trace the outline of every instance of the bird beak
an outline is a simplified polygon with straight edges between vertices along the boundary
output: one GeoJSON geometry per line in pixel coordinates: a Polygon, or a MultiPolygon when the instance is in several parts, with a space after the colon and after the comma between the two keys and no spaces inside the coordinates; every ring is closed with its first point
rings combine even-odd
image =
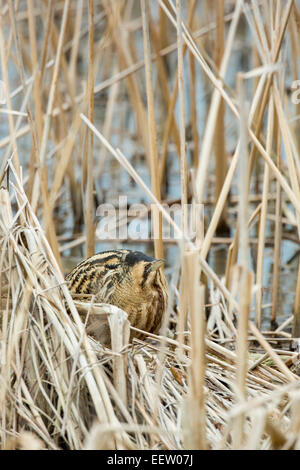
{"type": "Polygon", "coordinates": [[[165,261],[166,260],[162,259],[160,260],[156,260],[151,263],[150,271],[156,271],[164,265],[165,261]]]}

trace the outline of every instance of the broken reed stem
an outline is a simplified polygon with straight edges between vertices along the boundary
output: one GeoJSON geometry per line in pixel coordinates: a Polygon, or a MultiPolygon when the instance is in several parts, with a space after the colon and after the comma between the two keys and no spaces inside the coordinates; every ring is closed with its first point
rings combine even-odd
{"type": "MultiPolygon", "coordinates": [[[[93,132],[88,129],[87,138],[87,176],[86,199],[86,209],[85,214],[86,232],[87,236],[86,241],[86,257],[94,256],[95,248],[95,238],[94,215],[94,196],[93,192],[94,184],[94,167],[93,163],[94,159],[93,152],[93,132]]],[[[89,0],[89,58],[88,81],[88,113],[89,119],[92,123],[94,120],[94,0],[89,0]]]]}
{"type": "Polygon", "coordinates": [[[207,448],[206,430],[205,381],[206,359],[205,334],[206,330],[205,311],[205,286],[200,285],[200,266],[197,257],[193,251],[185,253],[184,262],[186,266],[186,283],[188,294],[189,315],[191,328],[191,365],[189,371],[189,389],[184,408],[185,415],[183,418],[183,423],[184,445],[186,449],[199,449],[203,450],[207,448]]]}

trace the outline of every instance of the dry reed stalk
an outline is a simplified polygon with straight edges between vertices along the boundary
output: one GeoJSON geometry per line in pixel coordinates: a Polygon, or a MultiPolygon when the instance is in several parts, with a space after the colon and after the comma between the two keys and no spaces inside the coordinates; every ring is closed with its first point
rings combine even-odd
{"type": "MultiPolygon", "coordinates": [[[[30,44],[30,49],[32,50],[31,63],[31,74],[35,77],[33,86],[35,109],[34,113],[36,118],[35,125],[37,136],[36,136],[38,147],[41,141],[42,135],[43,114],[41,97],[40,78],[40,74],[38,66],[37,41],[36,34],[35,21],[33,13],[33,5],[32,0],[27,0],[28,21],[30,44]]],[[[32,150],[29,166],[29,175],[30,181],[28,187],[28,196],[30,200],[32,196],[32,188],[34,177],[34,173],[35,171],[34,166],[36,158],[32,150]]]]}
{"type": "MultiPolygon", "coordinates": [[[[236,149],[235,154],[230,167],[219,198],[213,216],[206,234],[202,248],[202,256],[206,258],[210,244],[215,231],[222,213],[223,209],[233,176],[236,168],[238,155],[239,143],[236,149]]],[[[260,95],[263,90],[263,82],[264,78],[262,77],[261,82],[260,80],[261,85],[256,91],[255,97],[257,98],[253,101],[250,116],[253,116],[253,109],[257,109],[255,107],[259,102],[260,95]]],[[[231,29],[232,35],[236,28],[236,23],[231,29]]],[[[237,22],[237,15],[235,15],[236,20],[237,22]]]]}
{"type": "MultiPolygon", "coordinates": [[[[224,126],[225,110],[224,103],[222,99],[219,105],[218,118],[215,124],[215,143],[214,147],[215,155],[215,175],[216,179],[215,184],[215,202],[217,202],[219,197],[226,177],[227,167],[227,156],[225,142],[225,126],[224,126]]],[[[216,41],[216,67],[219,69],[221,65],[224,52],[225,29],[224,16],[224,0],[218,0],[217,5],[217,10],[216,14],[217,18],[216,41]]],[[[221,229],[224,224],[227,217],[226,214],[226,205],[219,221],[219,225],[221,229]]]]}
{"type": "MultiPolygon", "coordinates": [[[[64,5],[64,9],[60,33],[59,38],[57,51],[55,60],[55,64],[50,88],[44,125],[42,138],[40,152],[40,158],[41,166],[43,167],[45,162],[46,152],[46,148],[48,140],[50,129],[50,124],[54,103],[55,95],[58,79],[59,70],[62,53],[65,29],[66,27],[68,13],[71,1],[67,0],[64,5]]],[[[34,182],[36,190],[33,194],[33,202],[32,200],[33,209],[35,210],[37,206],[38,193],[37,189],[40,183],[36,177],[34,182]]]]}
{"type": "Polygon", "coordinates": [[[254,133],[251,129],[247,129],[249,130],[249,134],[256,148],[260,154],[269,166],[273,173],[275,177],[278,181],[295,208],[295,209],[300,214],[300,206],[296,195],[292,189],[289,185],[286,179],[279,170],[272,160],[270,156],[267,152],[254,133]]]}
{"type": "MultiPolygon", "coordinates": [[[[88,132],[86,144],[86,151],[85,155],[87,164],[86,208],[85,215],[86,232],[87,234],[85,256],[89,257],[93,255],[95,250],[95,238],[94,215],[94,197],[93,193],[94,183],[94,170],[93,139],[93,132],[88,132]]],[[[88,115],[91,122],[94,122],[94,0],[89,0],[89,58],[88,81],[87,91],[88,99],[88,115]]]]}
{"type": "Polygon", "coordinates": [[[299,291],[300,277],[300,264],[299,262],[298,270],[296,292],[294,304],[294,310],[293,331],[293,337],[298,339],[299,337],[300,339],[300,295],[299,291]]]}
{"type": "MultiPolygon", "coordinates": [[[[277,313],[279,296],[278,297],[279,289],[279,281],[280,263],[281,253],[282,231],[282,201],[281,188],[277,180],[276,182],[276,192],[275,215],[274,242],[274,252],[273,271],[272,294],[272,303],[271,322],[271,326],[275,326],[277,313]]],[[[275,153],[277,156],[277,167],[281,170],[281,161],[280,154],[281,138],[278,126],[278,119],[275,112],[274,119],[274,136],[278,136],[274,140],[274,145],[275,153]]]]}
{"type": "MultiPolygon", "coordinates": [[[[293,0],[289,0],[285,7],[283,11],[279,13],[281,4],[278,1],[277,5],[278,17],[280,14],[280,22],[277,22],[278,28],[276,32],[276,36],[273,51],[272,62],[275,63],[277,62],[281,48],[284,36],[290,16],[293,4],[293,0]]],[[[255,125],[254,134],[256,137],[260,134],[264,116],[265,110],[269,97],[270,88],[272,84],[273,80],[272,74],[268,78],[265,88],[264,94],[256,121],[255,125]]],[[[252,147],[250,155],[250,167],[249,178],[252,171],[257,150],[257,146],[256,145],[252,147]]]]}
{"type": "MultiPolygon", "coordinates": [[[[187,174],[186,151],[185,122],[186,114],[185,110],[184,89],[183,66],[183,48],[182,44],[181,11],[181,0],[176,0],[177,38],[177,62],[179,105],[179,121],[180,143],[180,170],[181,192],[181,229],[184,235],[187,233],[188,214],[187,213],[187,174]]],[[[184,333],[186,321],[187,309],[187,298],[188,286],[186,285],[187,273],[185,272],[184,263],[185,244],[183,243],[181,256],[182,262],[182,272],[180,289],[181,293],[178,322],[177,327],[177,332],[179,343],[184,343],[184,333]]]]}
{"type": "MultiPolygon", "coordinates": [[[[173,220],[169,214],[137,173],[129,162],[119,149],[115,150],[109,142],[105,138],[95,127],[88,119],[85,115],[81,113],[81,118],[86,124],[94,133],[101,142],[111,153],[117,160],[121,164],[137,183],[145,192],[152,202],[158,206],[161,212],[165,218],[175,230],[178,237],[181,239],[185,236],[181,230],[173,220]]],[[[188,241],[188,238],[185,239],[188,241]]]]}
{"type": "Polygon", "coordinates": [[[30,45],[30,49],[32,53],[31,58],[32,62],[31,63],[32,67],[31,69],[32,75],[35,75],[33,90],[34,98],[35,109],[36,125],[37,136],[38,142],[41,142],[43,117],[41,97],[40,88],[40,74],[38,68],[38,61],[37,42],[36,33],[35,22],[33,14],[33,0],[27,0],[28,18],[29,33],[30,45]]]}
{"type": "MultiPolygon", "coordinates": [[[[42,13],[45,25],[45,37],[43,43],[41,57],[42,55],[41,64],[41,76],[40,80],[42,84],[45,69],[53,66],[54,62],[52,59],[46,65],[46,58],[47,48],[51,31],[54,10],[52,1],[47,2],[47,10],[46,14],[42,13]]],[[[128,73],[132,73],[144,66],[144,61],[140,61],[140,62],[131,67],[130,67],[111,79],[106,80],[99,85],[95,85],[95,93],[96,93],[108,87],[120,79],[125,78],[128,73]]],[[[204,27],[194,33],[195,38],[199,37],[206,34],[211,30],[215,29],[216,25],[212,23],[204,27]]],[[[53,117],[58,115],[63,111],[70,109],[70,102],[64,102],[61,107],[55,107],[52,114],[53,117]]],[[[160,51],[160,57],[175,51],[178,44],[174,43],[160,51]]],[[[30,130],[30,126],[23,126],[22,130],[16,133],[16,139],[17,139],[26,134],[30,130]]],[[[0,141],[0,148],[7,145],[10,141],[9,138],[5,138],[0,141]]],[[[80,103],[84,97],[84,93],[82,93],[75,97],[75,103],[80,103]]],[[[190,12],[192,12],[196,1],[194,0],[189,6],[189,18],[190,16],[190,12]]],[[[21,91],[23,87],[21,86],[10,95],[14,96],[21,91]]],[[[232,20],[232,14],[230,14],[225,17],[226,22],[232,20]]],[[[100,20],[103,16],[103,12],[96,16],[100,20]]],[[[33,80],[32,76],[26,82],[26,84],[33,80]]],[[[152,55],[152,60],[156,60],[156,55],[152,55]]],[[[87,30],[83,30],[81,36],[87,32],[87,30]]],[[[66,69],[64,66],[64,73],[66,73],[66,69]]],[[[72,76],[71,72],[69,75],[72,76]]]]}
{"type": "Polygon", "coordinates": [[[151,38],[155,49],[159,79],[162,89],[162,95],[166,103],[167,110],[172,109],[173,113],[171,122],[173,134],[173,138],[175,143],[178,155],[180,154],[180,138],[178,129],[174,114],[174,107],[171,106],[172,101],[171,100],[170,93],[168,85],[168,80],[166,67],[163,58],[160,54],[160,39],[157,31],[151,17],[151,12],[149,9],[149,22],[151,38]]]}
{"type": "MultiPolygon", "coordinates": [[[[132,60],[129,49],[127,47],[127,42],[120,16],[120,5],[116,7],[116,4],[109,4],[108,0],[103,0],[103,4],[117,51],[121,63],[127,68],[132,65],[132,60]]],[[[137,127],[141,136],[145,151],[148,149],[147,123],[147,119],[145,110],[136,78],[130,74],[127,78],[128,91],[136,117],[137,127]]],[[[146,151],[146,153],[147,159],[150,157],[146,151]]],[[[149,162],[149,169],[150,167],[150,160],[149,162]]]]}
{"type": "Polygon", "coordinates": [[[72,45],[70,56],[69,67],[69,76],[73,78],[71,82],[72,91],[71,94],[74,98],[76,95],[76,70],[79,52],[80,42],[80,30],[82,22],[83,12],[83,0],[78,0],[77,5],[75,19],[73,40],[72,45]]]}
{"type": "Polygon", "coordinates": [[[12,106],[10,96],[10,91],[8,71],[8,63],[9,57],[6,53],[5,46],[6,42],[3,35],[3,30],[2,15],[0,15],[0,50],[1,58],[2,76],[4,84],[6,96],[7,109],[9,110],[8,116],[8,120],[10,135],[10,141],[12,142],[13,150],[13,158],[15,166],[17,170],[18,174],[20,174],[20,166],[18,154],[18,150],[16,138],[14,130],[14,124],[12,112],[12,106]]]}
{"type": "MultiPolygon", "coordinates": [[[[62,268],[54,226],[49,211],[48,197],[49,198],[47,185],[48,179],[46,166],[40,166],[38,161],[38,170],[37,174],[40,178],[42,182],[42,189],[44,214],[43,218],[45,227],[47,230],[50,242],[56,255],[58,261],[62,268]]],[[[9,4],[9,10],[12,28],[16,48],[17,62],[17,67],[22,86],[23,92],[25,92],[25,76],[21,52],[19,36],[18,34],[14,16],[14,8],[11,2],[9,4]]],[[[27,106],[27,113],[32,136],[33,145],[32,154],[37,159],[39,148],[37,140],[37,134],[35,122],[33,121],[30,109],[27,106]]],[[[31,37],[34,35],[31,32],[31,37]]]]}
{"type": "MultiPolygon", "coordinates": [[[[49,0],[47,7],[47,12],[45,20],[45,33],[43,41],[41,56],[41,61],[40,68],[37,67],[37,62],[35,61],[36,68],[35,72],[38,78],[35,78],[35,83],[43,84],[43,80],[45,72],[46,60],[47,48],[49,44],[49,40],[50,32],[53,16],[53,2],[49,0]]],[[[36,162],[39,167],[39,161],[37,161],[36,157],[33,152],[30,160],[29,169],[28,196],[30,201],[32,200],[34,183],[36,170],[35,168],[36,162]]],[[[39,116],[39,123],[36,124],[39,148],[40,148],[42,136],[42,131],[43,115],[41,114],[39,116]]],[[[42,108],[41,110],[42,103],[36,105],[36,111],[42,113],[42,108]]],[[[32,19],[30,20],[31,24],[32,36],[34,36],[34,30],[33,32],[34,24],[34,20],[32,19]]],[[[41,97],[41,90],[38,90],[38,85],[36,85],[36,94],[40,93],[41,97]]],[[[42,100],[40,97],[36,96],[37,103],[42,100]]],[[[28,14],[29,17],[29,11],[28,14]]]]}
{"type": "MultiPolygon", "coordinates": [[[[163,179],[166,165],[167,157],[167,150],[168,142],[172,124],[174,110],[177,99],[178,88],[179,82],[179,76],[177,70],[176,81],[174,87],[173,92],[169,106],[167,119],[163,138],[161,155],[160,164],[160,183],[162,184],[163,179]]],[[[187,24],[191,25],[196,5],[196,0],[193,0],[189,5],[187,24]]],[[[184,44],[182,54],[185,55],[187,48],[184,44]]],[[[176,44],[178,49],[178,41],[176,44]]]]}
{"type": "Polygon", "coordinates": [[[32,199],[33,211],[37,209],[39,197],[39,192],[41,187],[43,195],[44,211],[45,209],[44,220],[45,228],[48,230],[50,242],[62,270],[62,268],[56,236],[54,227],[50,211],[48,197],[48,182],[47,171],[45,163],[46,155],[46,151],[50,129],[51,116],[54,104],[55,94],[57,86],[60,62],[62,53],[63,43],[70,2],[68,0],[65,2],[62,22],[54,68],[49,95],[46,114],[40,146],[39,157],[39,162],[40,172],[36,172],[33,184],[32,199]]]}
{"type": "MultiPolygon", "coordinates": [[[[159,35],[160,47],[161,49],[165,47],[166,47],[167,43],[168,29],[168,24],[166,20],[167,19],[162,9],[159,9],[159,31],[158,29],[159,35]]],[[[164,0],[165,2],[167,1],[165,0],[164,0]]]]}
{"type": "Polygon", "coordinates": [[[180,124],[179,128],[180,134],[180,170],[181,192],[181,206],[182,228],[183,233],[185,234],[187,230],[187,176],[186,147],[185,124],[186,115],[184,93],[184,82],[183,69],[184,65],[183,60],[183,50],[182,29],[181,24],[182,20],[181,7],[181,0],[176,0],[177,36],[177,48],[178,52],[177,56],[178,64],[177,71],[178,69],[178,80],[179,102],[179,118],[180,124]]]}
{"type": "Polygon", "coordinates": [[[197,94],[196,79],[195,60],[192,54],[189,52],[190,74],[191,83],[190,86],[190,93],[191,111],[192,137],[194,147],[193,150],[193,164],[194,168],[198,168],[199,144],[198,125],[197,112],[197,94]]]}
{"type": "MultiPolygon", "coordinates": [[[[141,0],[141,7],[143,30],[144,51],[145,61],[146,87],[148,111],[148,140],[149,150],[150,170],[152,191],[159,202],[161,199],[161,191],[159,182],[158,163],[157,140],[155,118],[154,101],[152,79],[152,72],[150,56],[150,42],[149,27],[148,23],[149,19],[149,15],[148,11],[149,5],[146,6],[145,0],[141,0]]],[[[154,232],[154,247],[155,257],[158,259],[163,259],[162,228],[162,221],[161,214],[155,205],[155,209],[153,212],[153,218],[152,220],[154,232]]]]}
{"type": "MultiPolygon", "coordinates": [[[[109,93],[105,115],[105,119],[103,129],[103,133],[106,138],[109,139],[112,126],[115,108],[117,101],[119,93],[120,86],[120,82],[114,82],[111,87],[109,93]]],[[[97,170],[97,174],[100,176],[103,171],[107,153],[104,147],[102,147],[99,158],[99,162],[97,170]]],[[[114,70],[117,69],[117,66],[114,66],[114,70]]]]}
{"type": "MultiPolygon", "coordinates": [[[[299,35],[299,13],[297,10],[297,6],[294,2],[293,9],[293,13],[291,16],[291,20],[289,24],[290,28],[291,48],[291,52],[293,60],[292,61],[292,70],[293,82],[297,81],[298,77],[298,71],[297,66],[298,62],[298,58],[300,54],[299,43],[297,39],[297,35],[299,35]]],[[[294,126],[297,142],[297,147],[299,152],[300,147],[300,143],[299,132],[300,128],[299,124],[299,120],[294,121],[294,126]]],[[[299,116],[300,112],[300,108],[299,103],[294,103],[294,112],[295,116],[299,116]]]]}
{"type": "MultiPolygon", "coordinates": [[[[94,92],[97,93],[110,86],[121,79],[123,79],[135,72],[144,66],[144,59],[134,64],[126,69],[126,68],[115,76],[106,80],[95,86],[94,92]]],[[[214,21],[212,23],[197,30],[194,34],[195,39],[207,34],[216,28],[214,21]]],[[[173,52],[177,50],[177,45],[178,44],[174,43],[159,51],[160,56],[164,56],[173,52]]],[[[75,97],[75,103],[80,103],[84,97],[84,93],[81,93],[75,97]]],[[[70,103],[64,102],[62,106],[62,110],[67,111],[70,107],[70,103]]],[[[56,107],[53,111],[53,116],[57,116],[61,112],[60,108],[56,107]]],[[[233,16],[232,14],[228,14],[225,18],[226,23],[231,20],[233,16]]],[[[194,1],[190,4],[190,11],[192,11],[195,4],[196,0],[192,0],[194,1]]],[[[152,54],[152,61],[156,61],[156,54],[152,54]]],[[[47,64],[49,68],[53,65],[53,61],[51,61],[47,64]]],[[[98,15],[99,19],[102,19],[103,14],[98,15]]]]}
{"type": "MultiPolygon", "coordinates": [[[[240,304],[236,345],[237,353],[237,401],[242,403],[246,398],[246,375],[248,367],[248,347],[247,342],[249,318],[252,288],[252,282],[251,274],[248,267],[249,245],[248,222],[248,189],[247,185],[248,175],[248,133],[247,128],[248,114],[248,110],[245,103],[245,90],[244,77],[240,72],[237,79],[239,103],[240,119],[240,143],[239,166],[239,198],[240,198],[238,215],[239,233],[240,276],[239,283],[239,304],[240,304]]],[[[241,448],[244,438],[244,418],[241,413],[235,424],[233,440],[235,448],[241,448]]]]}
{"type": "MultiPolygon", "coordinates": [[[[278,118],[278,122],[281,132],[285,150],[287,158],[287,163],[289,175],[291,183],[291,187],[297,199],[300,199],[299,174],[299,169],[295,154],[293,150],[294,146],[293,146],[291,133],[289,131],[287,122],[283,112],[282,105],[279,94],[279,91],[275,83],[273,87],[274,102],[278,118]]],[[[298,231],[300,234],[300,214],[296,211],[296,216],[298,231]]]]}
{"type": "MultiPolygon", "coordinates": [[[[278,124],[282,132],[282,137],[284,144],[287,157],[287,161],[289,173],[293,189],[298,198],[300,197],[299,190],[299,171],[297,168],[297,161],[295,161],[296,156],[293,150],[295,148],[295,144],[292,141],[292,136],[289,130],[283,111],[278,89],[276,85],[274,85],[274,102],[275,102],[278,119],[278,124]]],[[[294,308],[294,330],[293,334],[296,338],[300,336],[300,330],[299,326],[300,322],[300,299],[299,295],[300,279],[300,269],[299,267],[297,281],[295,301],[294,308]]],[[[299,214],[300,213],[296,212],[296,216],[298,232],[299,234],[299,214]]]]}
{"type": "MultiPolygon", "coordinates": [[[[115,421],[114,415],[109,401],[108,396],[105,395],[106,393],[101,377],[97,371],[98,370],[93,370],[93,375],[95,376],[96,382],[91,381],[88,377],[90,374],[87,368],[87,373],[86,378],[90,388],[92,396],[94,400],[99,419],[103,422],[103,418],[105,422],[105,415],[102,411],[106,409],[110,420],[115,421]],[[101,388],[95,394],[95,386],[101,388]],[[101,404],[101,398],[99,402],[101,394],[104,401],[101,404]],[[99,407],[97,404],[98,401],[99,407]]],[[[83,353],[74,354],[74,345],[70,342],[73,342],[75,338],[71,332],[68,328],[69,319],[68,322],[64,324],[65,333],[59,336],[64,339],[64,343],[72,357],[77,358],[82,367],[86,368],[88,364],[84,359],[83,353]]],[[[89,363],[92,364],[96,362],[96,358],[93,354],[89,347],[86,343],[86,340],[83,335],[83,346],[85,344],[86,353],[89,357],[89,363]]],[[[52,313],[48,308],[47,311],[52,321],[55,329],[58,328],[57,333],[61,327],[59,327],[58,318],[55,318],[52,313]]],[[[72,305],[72,300],[70,306],[70,310],[73,311],[74,316],[74,320],[77,321],[78,315],[76,311],[72,305]]],[[[66,296],[70,296],[68,292],[62,284],[62,288],[66,296]]],[[[56,276],[61,277],[57,265],[56,267],[56,276]]],[[[79,321],[78,325],[82,334],[84,335],[82,328],[79,321]]],[[[40,252],[33,245],[32,248],[36,253],[40,252]]],[[[46,253],[48,250],[48,255],[50,255],[49,247],[46,245],[46,253]]],[[[34,214],[31,214],[36,224],[37,222],[35,219],[34,214]]],[[[52,254],[52,261],[56,264],[55,260],[52,254]]],[[[23,198],[26,195],[21,193],[23,198]]],[[[45,238],[44,240],[45,244],[46,242],[45,238]]],[[[61,312],[63,313],[63,308],[61,312]]],[[[58,380],[57,384],[60,382],[58,380]]],[[[36,240],[33,242],[36,243],[36,240]]],[[[30,274],[30,271],[27,272],[30,274]]]]}
{"type": "MultiPolygon", "coordinates": [[[[216,88],[213,93],[213,94],[205,128],[205,132],[202,143],[201,151],[199,159],[199,167],[197,173],[197,198],[200,203],[203,200],[206,177],[210,153],[212,148],[216,122],[219,110],[221,100],[221,96],[216,88]]],[[[238,1],[236,5],[235,12],[228,34],[225,50],[225,54],[222,59],[220,66],[219,74],[220,80],[224,80],[225,74],[227,69],[239,18],[241,12],[242,2],[238,1]]]]}
{"type": "Polygon", "coordinates": [[[72,152],[74,148],[76,141],[77,134],[79,130],[81,121],[80,117],[80,113],[79,111],[74,117],[73,121],[69,130],[68,135],[62,149],[60,158],[55,171],[51,188],[50,197],[49,196],[50,211],[53,212],[56,200],[66,174],[66,172],[72,156],[72,152]]]}
{"type": "MultiPolygon", "coordinates": [[[[127,387],[126,380],[127,374],[126,355],[122,356],[122,349],[127,345],[129,341],[130,331],[130,325],[125,312],[119,309],[115,312],[109,318],[109,322],[111,330],[112,346],[112,351],[117,353],[114,359],[114,367],[113,371],[114,381],[115,388],[125,407],[129,406],[128,405],[127,400],[127,387]]],[[[114,306],[110,306],[111,310],[112,310],[114,306]]],[[[117,308],[115,306],[114,310],[117,308]]]]}
{"type": "MultiPolygon", "coordinates": [[[[258,289],[256,297],[256,325],[261,329],[262,309],[263,287],[263,267],[265,243],[266,220],[267,214],[268,202],[269,180],[269,168],[265,163],[264,172],[262,202],[262,206],[260,214],[259,232],[259,236],[257,252],[256,282],[258,285],[258,289]]],[[[271,99],[269,104],[268,117],[267,139],[266,146],[267,152],[271,154],[273,142],[274,122],[274,109],[273,100],[271,99]]]]}
{"type": "MultiPolygon", "coordinates": [[[[239,231],[239,227],[237,226],[234,238],[229,248],[228,256],[226,264],[225,275],[225,283],[226,287],[230,290],[231,283],[232,279],[232,271],[237,263],[238,255],[238,247],[239,231]]],[[[251,231],[251,226],[253,222],[256,218],[260,216],[261,209],[262,207],[262,203],[260,203],[253,212],[248,221],[248,230],[251,231]]],[[[250,238],[249,243],[254,239],[250,238]]],[[[259,241],[257,238],[257,244],[259,241]]]]}
{"type": "Polygon", "coordinates": [[[205,287],[199,285],[200,275],[200,267],[198,261],[193,252],[187,252],[185,256],[186,269],[190,319],[191,325],[191,364],[189,372],[189,393],[184,404],[185,415],[183,418],[183,436],[185,448],[192,449],[207,449],[206,437],[205,394],[205,371],[206,367],[205,360],[205,294],[205,287]]]}
{"type": "Polygon", "coordinates": [[[41,75],[40,80],[42,84],[43,82],[44,76],[46,69],[46,64],[48,48],[50,41],[51,33],[53,25],[54,8],[54,4],[53,0],[49,0],[47,4],[47,8],[46,13],[44,17],[45,31],[41,55],[41,63],[40,67],[41,71],[41,75]]]}
{"type": "MultiPolygon", "coordinates": [[[[75,103],[75,98],[72,93],[73,88],[71,84],[71,79],[65,55],[65,43],[69,33],[70,23],[70,15],[68,15],[66,21],[64,37],[63,41],[62,52],[60,60],[60,68],[61,76],[64,78],[68,92],[68,100],[72,108],[75,103]]],[[[54,21],[51,26],[51,34],[50,36],[51,44],[54,50],[57,50],[59,43],[59,32],[54,21]]],[[[62,105],[58,101],[57,105],[62,109],[62,105]]],[[[59,87],[57,87],[57,92],[59,91],[59,87]]],[[[71,10],[71,5],[70,8],[71,10]]]]}

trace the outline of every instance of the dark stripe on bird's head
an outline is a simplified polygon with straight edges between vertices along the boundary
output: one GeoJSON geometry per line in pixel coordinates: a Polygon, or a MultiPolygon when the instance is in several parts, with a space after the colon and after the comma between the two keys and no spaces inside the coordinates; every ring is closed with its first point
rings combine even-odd
{"type": "Polygon", "coordinates": [[[118,256],[115,254],[111,254],[106,256],[96,258],[90,261],[89,265],[94,266],[99,264],[102,265],[106,265],[108,261],[115,259],[117,262],[118,263],[120,259],[120,256],[118,256]]]}
{"type": "Polygon", "coordinates": [[[156,261],[156,259],[147,255],[144,254],[144,253],[137,251],[129,251],[125,258],[125,262],[129,265],[127,266],[133,266],[138,263],[142,261],[149,263],[156,261]]]}

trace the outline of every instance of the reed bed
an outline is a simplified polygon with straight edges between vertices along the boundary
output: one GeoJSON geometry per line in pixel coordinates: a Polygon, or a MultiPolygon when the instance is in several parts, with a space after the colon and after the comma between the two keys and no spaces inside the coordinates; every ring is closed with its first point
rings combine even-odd
{"type": "MultiPolygon", "coordinates": [[[[300,10],[298,1],[158,0],[20,1],[7,1],[0,6],[1,111],[0,132],[0,247],[0,449],[171,449],[300,449],[300,392],[299,369],[300,282],[298,252],[300,224],[299,105],[300,10]],[[170,295],[168,313],[159,336],[148,334],[146,339],[129,341],[130,327],[126,313],[114,306],[83,302],[71,296],[63,276],[78,262],[97,251],[127,246],[165,259],[170,295]],[[138,220],[151,219],[155,237],[122,237],[99,226],[98,207],[109,204],[118,205],[121,197],[127,196],[126,205],[143,204],[138,220]],[[89,318],[109,325],[112,341],[109,349],[89,335],[85,326],[89,318]],[[181,217],[175,220],[169,210],[175,203],[181,217]],[[165,226],[171,228],[173,237],[166,237],[165,226]],[[204,210],[202,218],[196,218],[199,206],[204,210]]],[[[136,213],[129,211],[127,220],[118,219],[118,233],[135,221],[136,213]]]]}

